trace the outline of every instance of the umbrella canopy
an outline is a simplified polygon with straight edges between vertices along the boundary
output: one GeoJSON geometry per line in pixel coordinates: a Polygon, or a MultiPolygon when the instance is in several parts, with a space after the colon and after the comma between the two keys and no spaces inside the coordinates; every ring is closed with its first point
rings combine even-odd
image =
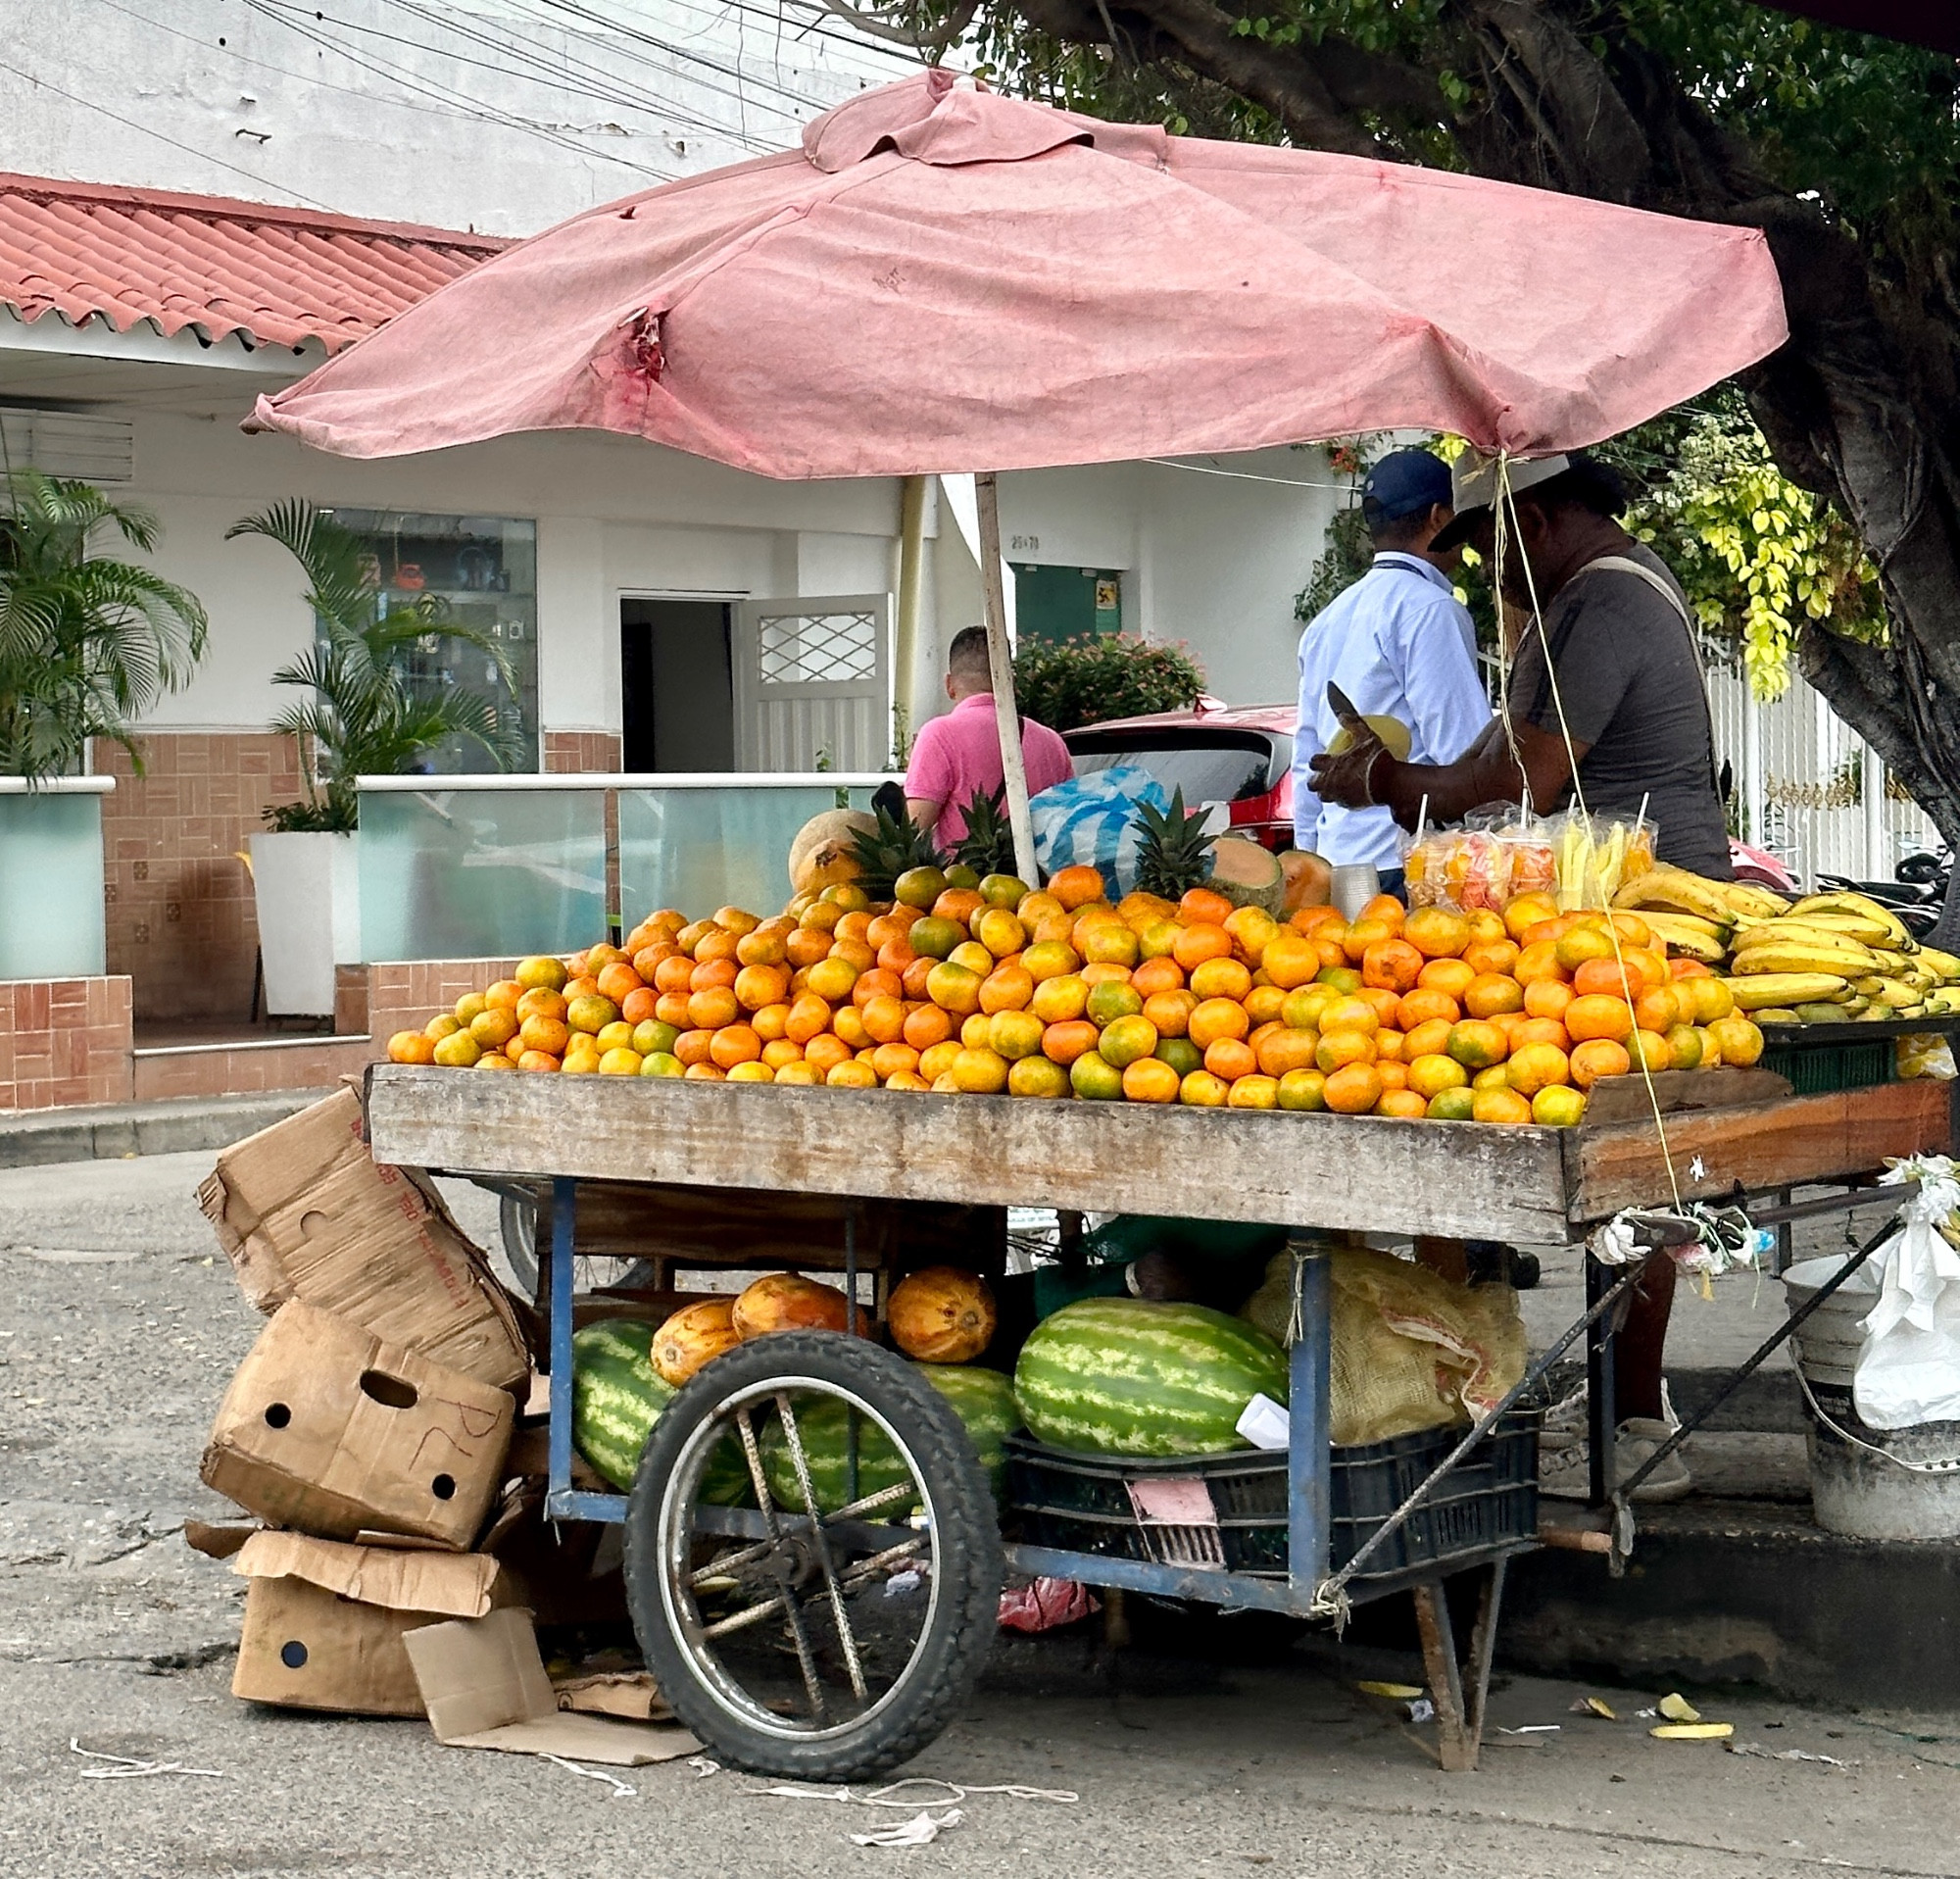
{"type": "Polygon", "coordinates": [[[1266,446],[1402,427],[1455,431],[1485,449],[1528,456],[1595,443],[1740,371],[1786,338],[1781,289],[1761,232],[1684,221],[1455,174],[1307,151],[1174,137],[1153,126],[1108,124],[991,93],[936,71],[864,94],[811,122],[800,149],[679,181],[573,219],[449,283],[292,387],[260,400],[253,422],[339,454],[368,457],[430,450],[524,430],[593,427],[635,435],[777,478],[847,477],[1053,466],[1266,446]]]}

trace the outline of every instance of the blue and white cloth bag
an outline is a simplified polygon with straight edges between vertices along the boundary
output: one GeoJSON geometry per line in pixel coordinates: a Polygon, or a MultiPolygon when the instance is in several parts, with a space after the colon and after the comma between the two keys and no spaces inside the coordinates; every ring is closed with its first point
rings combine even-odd
{"type": "Polygon", "coordinates": [[[1169,807],[1169,793],[1146,769],[1135,766],[1117,766],[1069,779],[1038,794],[1030,803],[1037,861],[1044,875],[1051,877],[1065,866],[1087,865],[1100,869],[1112,902],[1131,889],[1136,875],[1138,839],[1134,824],[1139,806],[1147,802],[1161,812],[1169,807]]]}

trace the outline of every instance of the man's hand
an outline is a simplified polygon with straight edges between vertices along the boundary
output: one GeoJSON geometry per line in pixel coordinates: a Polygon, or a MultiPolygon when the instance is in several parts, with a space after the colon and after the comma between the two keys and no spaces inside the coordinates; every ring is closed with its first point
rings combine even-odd
{"type": "Polygon", "coordinates": [[[1384,742],[1369,728],[1339,756],[1324,752],[1310,759],[1311,787],[1321,801],[1354,809],[1374,807],[1384,799],[1374,785],[1380,781],[1379,766],[1394,762],[1384,742]]]}

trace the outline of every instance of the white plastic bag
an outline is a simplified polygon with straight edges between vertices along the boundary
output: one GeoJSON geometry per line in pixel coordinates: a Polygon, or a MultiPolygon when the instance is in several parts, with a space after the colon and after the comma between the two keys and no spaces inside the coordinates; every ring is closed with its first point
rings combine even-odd
{"type": "Polygon", "coordinates": [[[1169,795],[1148,770],[1136,766],[1117,766],[1067,780],[1038,794],[1030,803],[1037,862],[1045,877],[1072,865],[1094,865],[1102,872],[1112,902],[1134,885],[1138,837],[1133,827],[1140,803],[1148,802],[1160,811],[1168,809],[1169,795]]]}
{"type": "Polygon", "coordinates": [[[1855,1368],[1853,1398],[1858,1416],[1871,1428],[1896,1430],[1928,1422],[1960,1420],[1960,1254],[1942,1231],[1960,1205],[1960,1172],[1947,1158],[1926,1157],[1901,1162],[1891,1178],[1920,1178],[1923,1187],[1901,1207],[1901,1226],[1872,1258],[1879,1284],[1879,1303],[1862,1322],[1866,1339],[1855,1368]]]}

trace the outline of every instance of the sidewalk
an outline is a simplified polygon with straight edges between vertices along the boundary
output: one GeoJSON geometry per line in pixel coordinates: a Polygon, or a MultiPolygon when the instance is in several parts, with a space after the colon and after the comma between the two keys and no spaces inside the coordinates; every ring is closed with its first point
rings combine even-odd
{"type": "Polygon", "coordinates": [[[0,1169],[222,1148],[300,1111],[330,1092],[324,1088],[215,1097],[191,1097],[135,1104],[0,1113],[0,1169]]]}

